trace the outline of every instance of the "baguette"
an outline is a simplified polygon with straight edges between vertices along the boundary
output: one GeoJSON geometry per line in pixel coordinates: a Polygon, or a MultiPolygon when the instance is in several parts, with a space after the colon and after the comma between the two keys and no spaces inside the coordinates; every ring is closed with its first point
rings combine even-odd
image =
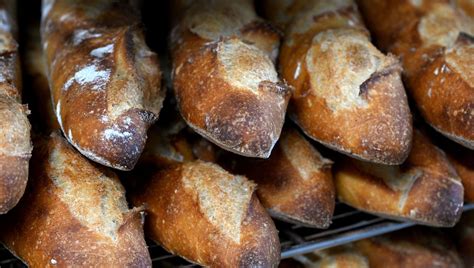
{"type": "Polygon", "coordinates": [[[98,163],[121,170],[129,170],[133,168],[145,145],[147,128],[158,118],[165,92],[161,89],[161,75],[157,55],[149,50],[145,42],[138,9],[127,1],[89,0],[76,1],[58,0],[43,0],[41,33],[53,103],[59,124],[68,141],[85,156],[98,163]]]}
{"type": "Polygon", "coordinates": [[[59,135],[53,133],[49,139],[36,145],[32,162],[32,179],[28,185],[25,196],[18,206],[0,220],[0,239],[9,250],[30,267],[51,267],[55,266],[66,267],[88,266],[101,267],[109,266],[124,267],[151,267],[151,262],[143,235],[142,216],[140,209],[129,210],[125,198],[124,190],[116,175],[106,169],[95,166],[76,151],[59,135]]]}
{"type": "Polygon", "coordinates": [[[430,140],[419,131],[415,131],[413,148],[406,162],[399,166],[386,166],[368,163],[347,158],[339,162],[336,167],[335,176],[336,191],[340,201],[360,210],[379,215],[383,217],[412,221],[426,225],[445,227],[451,227],[458,221],[461,215],[463,206],[463,187],[454,168],[448,160],[444,152],[432,144],[430,140]]]}
{"type": "Polygon", "coordinates": [[[283,124],[290,93],[289,88],[279,80],[273,62],[277,55],[279,44],[279,32],[257,17],[251,0],[234,1],[216,0],[218,1],[200,0],[185,4],[179,4],[187,1],[179,1],[173,5],[173,13],[179,18],[171,33],[171,52],[173,64],[173,84],[179,109],[185,121],[198,133],[224,149],[246,156],[265,158],[269,157],[270,153],[280,134],[283,124]]]}
{"type": "Polygon", "coordinates": [[[328,0],[313,0],[309,1],[297,0],[290,1],[282,0],[275,1],[267,0],[265,6],[266,12],[272,21],[285,27],[285,39],[282,46],[279,61],[282,77],[295,89],[288,110],[290,116],[308,136],[329,147],[353,157],[371,162],[396,165],[402,163],[406,158],[411,148],[412,126],[411,114],[400,75],[401,69],[398,60],[391,55],[385,56],[371,44],[369,35],[361,19],[355,3],[351,0],[332,1],[328,0]]]}
{"type": "Polygon", "coordinates": [[[0,21],[0,129],[0,214],[6,213],[17,204],[24,193],[28,178],[28,165],[31,155],[32,147],[30,137],[30,124],[27,117],[29,111],[27,106],[21,104],[21,80],[19,58],[18,45],[15,39],[16,31],[15,15],[16,9],[16,1],[0,1],[0,14],[2,15],[0,21]]]}
{"type": "Polygon", "coordinates": [[[331,172],[332,161],[322,157],[318,151],[294,129],[287,128],[282,131],[281,137],[269,159],[262,160],[231,156],[220,157],[219,163],[235,174],[243,174],[258,184],[257,191],[259,199],[272,217],[285,221],[309,227],[326,228],[330,225],[335,205],[335,190],[331,172]]]}
{"type": "Polygon", "coordinates": [[[425,120],[435,129],[447,137],[469,148],[474,150],[474,70],[471,65],[474,60],[474,22],[462,12],[454,8],[448,0],[440,1],[427,1],[389,0],[385,1],[371,0],[360,0],[359,5],[371,30],[382,49],[401,57],[404,68],[404,76],[408,90],[425,120]]]}
{"type": "Polygon", "coordinates": [[[254,194],[255,184],[243,177],[229,174],[215,164],[207,163],[198,160],[172,166],[157,173],[149,180],[131,193],[130,198],[135,205],[145,204],[147,208],[147,216],[145,227],[148,236],[170,252],[200,265],[214,267],[277,267],[280,256],[280,247],[275,226],[254,194]]]}
{"type": "Polygon", "coordinates": [[[462,268],[463,264],[452,242],[438,230],[433,230],[417,228],[410,228],[412,229],[403,230],[376,237],[355,242],[355,248],[369,259],[370,267],[377,268],[432,267],[443,267],[462,268]]]}

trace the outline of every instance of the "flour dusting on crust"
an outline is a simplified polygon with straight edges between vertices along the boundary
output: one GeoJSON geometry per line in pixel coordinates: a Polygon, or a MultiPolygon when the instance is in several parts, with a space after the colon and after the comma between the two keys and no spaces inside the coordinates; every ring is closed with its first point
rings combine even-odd
{"type": "Polygon", "coordinates": [[[242,176],[235,176],[228,173],[220,167],[214,164],[199,161],[190,163],[183,164],[183,181],[185,189],[191,193],[195,194],[201,211],[212,224],[224,235],[236,243],[240,243],[241,225],[248,212],[248,207],[256,185],[242,176]]]}

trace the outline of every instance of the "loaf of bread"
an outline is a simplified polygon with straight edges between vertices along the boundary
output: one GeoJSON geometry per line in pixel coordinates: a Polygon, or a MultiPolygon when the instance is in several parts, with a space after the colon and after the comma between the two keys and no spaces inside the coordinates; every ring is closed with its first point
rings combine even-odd
{"type": "Polygon", "coordinates": [[[4,214],[17,204],[24,192],[28,178],[28,165],[31,155],[32,147],[30,139],[30,124],[27,117],[29,111],[27,106],[21,104],[21,80],[19,58],[18,45],[15,39],[16,31],[16,1],[1,0],[0,3],[0,74],[0,214],[4,214]]]}
{"type": "Polygon", "coordinates": [[[438,230],[434,230],[417,228],[410,228],[385,235],[359,241],[355,243],[355,248],[369,259],[370,268],[394,268],[417,267],[433,267],[460,268],[464,267],[454,245],[443,233],[438,230]]]}
{"type": "Polygon", "coordinates": [[[145,226],[146,234],[170,252],[200,265],[212,267],[278,267],[280,255],[280,247],[277,232],[272,221],[260,203],[255,193],[255,184],[244,177],[231,175],[216,165],[198,160],[172,166],[157,173],[149,180],[133,191],[130,196],[133,204],[138,205],[145,204],[147,211],[145,226]]]}
{"type": "Polygon", "coordinates": [[[460,221],[454,229],[455,239],[459,253],[462,258],[464,262],[464,267],[474,267],[474,256],[473,251],[474,253],[474,211],[469,211],[464,213],[460,221]]]}
{"type": "Polygon", "coordinates": [[[185,121],[198,133],[224,149],[246,156],[267,158],[279,137],[284,120],[290,93],[289,87],[279,80],[274,64],[279,48],[279,33],[267,23],[257,17],[251,0],[234,1],[218,0],[214,1],[198,0],[196,1],[178,1],[172,5],[177,18],[171,34],[170,44],[173,66],[172,72],[174,89],[180,111],[185,121]]]}
{"type": "Polygon", "coordinates": [[[70,1],[64,0],[44,0],[42,7],[42,16],[41,33],[43,49],[45,53],[49,82],[52,94],[53,103],[59,124],[68,141],[85,156],[98,163],[121,170],[129,170],[133,168],[145,145],[147,128],[157,119],[162,105],[164,92],[161,88],[161,75],[157,55],[149,50],[146,44],[137,7],[124,0],[117,1],[99,0],[70,1]]]}
{"type": "Polygon", "coordinates": [[[377,42],[379,47],[402,58],[406,83],[408,89],[424,119],[434,128],[447,137],[474,150],[474,71],[472,67],[474,60],[474,21],[457,9],[453,7],[449,0],[435,1],[389,0],[384,1],[374,0],[360,0],[359,5],[367,23],[377,42]]]}
{"type": "Polygon", "coordinates": [[[412,221],[425,225],[449,227],[456,223],[461,215],[463,206],[463,186],[454,168],[448,160],[444,152],[437,147],[421,132],[417,130],[414,134],[413,148],[406,162],[399,166],[390,166],[374,164],[347,158],[340,160],[335,167],[335,180],[336,190],[339,200],[360,210],[379,215],[383,217],[412,221]]]}
{"type": "Polygon", "coordinates": [[[285,28],[285,38],[279,58],[279,64],[282,76],[295,90],[288,109],[290,116],[302,129],[310,137],[333,149],[357,158],[376,163],[391,164],[400,164],[405,160],[411,147],[412,127],[411,115],[400,75],[401,69],[398,60],[391,55],[385,56],[371,44],[369,34],[361,19],[355,3],[351,0],[332,1],[328,0],[312,0],[308,1],[298,0],[267,0],[264,7],[270,19],[285,28]]]}
{"type": "Polygon", "coordinates": [[[302,136],[294,129],[287,127],[283,131],[279,141],[269,159],[256,159],[234,156],[229,154],[223,157],[219,157],[219,163],[234,174],[242,174],[257,183],[257,194],[262,204],[268,211],[272,217],[285,221],[309,227],[326,228],[330,225],[335,205],[335,190],[331,171],[332,161],[325,158],[302,136]]]}
{"type": "Polygon", "coordinates": [[[82,266],[93,267],[151,267],[151,262],[144,238],[141,209],[129,209],[125,197],[125,192],[116,175],[110,171],[91,163],[69,145],[65,139],[54,133],[49,139],[36,143],[32,163],[31,178],[24,197],[17,206],[0,220],[0,241],[14,254],[30,267],[77,267],[82,266]]]}

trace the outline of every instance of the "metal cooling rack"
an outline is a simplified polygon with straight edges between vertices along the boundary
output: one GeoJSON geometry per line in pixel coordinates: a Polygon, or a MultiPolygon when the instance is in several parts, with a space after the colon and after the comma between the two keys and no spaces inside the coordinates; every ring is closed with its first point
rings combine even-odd
{"type": "MultiPolygon", "coordinates": [[[[282,250],[282,258],[288,258],[294,256],[332,247],[398,230],[415,225],[414,223],[408,222],[399,222],[382,218],[353,209],[344,204],[338,203],[334,214],[330,228],[323,230],[308,228],[296,225],[276,221],[276,225],[279,232],[282,250]]],[[[170,254],[152,241],[147,241],[150,254],[154,265],[162,267],[189,267],[196,266],[178,257],[170,254]]],[[[0,267],[25,267],[23,263],[16,258],[4,248],[0,246],[0,267]]],[[[474,210],[474,204],[466,204],[463,211],[474,210]]]]}

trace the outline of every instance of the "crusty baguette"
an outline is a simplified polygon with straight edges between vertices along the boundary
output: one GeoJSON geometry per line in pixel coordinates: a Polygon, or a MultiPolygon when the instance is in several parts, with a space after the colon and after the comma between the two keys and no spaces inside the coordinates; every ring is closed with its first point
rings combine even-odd
{"type": "Polygon", "coordinates": [[[213,267],[277,267],[280,256],[280,247],[275,226],[255,195],[255,184],[241,176],[233,176],[214,164],[198,161],[176,165],[160,171],[151,179],[132,192],[130,198],[135,205],[146,204],[147,212],[145,228],[149,237],[157,242],[169,251],[201,265],[213,267]]]}
{"type": "Polygon", "coordinates": [[[30,267],[76,267],[80,266],[93,267],[152,267],[144,238],[140,209],[129,210],[125,198],[124,190],[116,175],[109,171],[94,165],[76,151],[61,137],[54,133],[50,138],[36,145],[32,162],[31,179],[24,197],[19,205],[1,219],[0,239],[4,245],[30,267]]]}
{"type": "Polygon", "coordinates": [[[400,74],[401,70],[398,60],[391,55],[385,56],[371,44],[369,35],[361,19],[355,3],[351,0],[312,0],[308,1],[298,0],[268,0],[264,6],[270,19],[285,28],[285,38],[279,59],[282,77],[295,88],[288,110],[290,116],[302,129],[307,135],[329,147],[354,157],[372,162],[388,164],[401,164],[406,158],[411,147],[412,127],[411,116],[400,74]]]}
{"type": "Polygon", "coordinates": [[[383,50],[394,53],[402,58],[406,83],[408,89],[423,117],[434,128],[447,137],[474,150],[474,71],[472,67],[474,60],[474,20],[453,7],[449,0],[440,1],[378,0],[360,0],[359,5],[370,29],[383,50]]]}
{"type": "Polygon", "coordinates": [[[220,164],[235,174],[243,174],[257,183],[257,194],[262,204],[269,212],[271,217],[309,227],[326,228],[330,225],[335,205],[335,190],[331,172],[332,161],[325,158],[302,136],[295,130],[289,127],[284,129],[278,142],[269,159],[253,159],[228,155],[219,159],[220,164]]]}
{"type": "Polygon", "coordinates": [[[355,242],[355,248],[368,258],[369,262],[371,268],[394,268],[417,267],[428,267],[461,268],[463,267],[462,261],[459,256],[453,243],[447,237],[437,230],[433,230],[417,228],[412,228],[355,242]]]}
{"type": "Polygon", "coordinates": [[[390,218],[412,221],[422,224],[434,226],[453,226],[461,216],[463,204],[463,187],[454,168],[448,160],[444,152],[432,144],[430,140],[419,131],[414,131],[414,137],[413,148],[406,162],[400,166],[387,166],[369,163],[347,158],[336,164],[335,179],[336,190],[339,200],[360,210],[390,218]]]}
{"type": "Polygon", "coordinates": [[[0,2],[0,13],[2,14],[0,22],[0,134],[0,214],[4,214],[17,204],[24,192],[28,178],[28,165],[31,155],[32,147],[30,139],[30,124],[27,117],[29,113],[27,106],[21,104],[21,80],[18,47],[15,37],[16,21],[15,23],[16,1],[11,1],[5,0],[0,2]]]}
{"type": "Polygon", "coordinates": [[[279,137],[283,124],[290,93],[288,87],[279,80],[273,61],[276,57],[279,46],[279,32],[257,17],[251,0],[233,1],[219,0],[215,1],[200,0],[196,1],[176,1],[173,13],[179,18],[172,31],[170,45],[173,64],[173,83],[180,111],[184,119],[195,131],[224,149],[246,156],[267,158],[279,137]]]}
{"type": "Polygon", "coordinates": [[[463,259],[465,267],[474,267],[474,211],[469,211],[464,213],[460,221],[454,229],[455,233],[455,240],[460,254],[463,259]]]}
{"type": "Polygon", "coordinates": [[[149,50],[145,42],[137,8],[127,1],[89,0],[74,1],[62,0],[44,0],[42,7],[41,37],[45,54],[52,97],[58,121],[64,134],[72,145],[88,158],[101,164],[122,170],[129,170],[133,168],[141,153],[146,141],[146,130],[157,118],[162,105],[164,91],[161,90],[161,76],[157,55],[149,50]]]}

